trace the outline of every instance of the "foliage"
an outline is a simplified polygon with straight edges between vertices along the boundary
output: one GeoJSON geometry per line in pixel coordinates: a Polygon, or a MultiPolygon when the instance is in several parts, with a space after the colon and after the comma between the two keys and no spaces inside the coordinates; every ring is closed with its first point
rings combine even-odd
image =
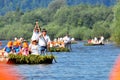
{"type": "Polygon", "coordinates": [[[48,8],[49,8],[51,12],[55,12],[62,7],[66,5],[66,0],[54,0],[49,4],[48,8]]]}
{"type": "Polygon", "coordinates": [[[49,52],[69,52],[70,50],[66,48],[60,47],[51,47],[50,49],[49,47],[49,52]]]}
{"type": "Polygon", "coordinates": [[[81,3],[97,4],[99,3],[100,4],[104,4],[108,6],[114,5],[113,4],[117,1],[115,0],[0,0],[0,15],[4,15],[6,13],[10,11],[15,11],[17,9],[21,9],[23,12],[32,10],[38,8],[44,8],[49,7],[47,6],[51,4],[51,6],[50,7],[54,10],[59,7],[60,6],[64,6],[62,5],[61,4],[62,1],[62,4],[66,1],[67,4],[70,5],[77,5],[81,3]],[[59,2],[58,3],[57,5],[55,1],[59,2]],[[56,7],[56,8],[54,7],[55,5],[56,7]]]}
{"type": "Polygon", "coordinates": [[[43,64],[47,63],[51,64],[54,58],[54,56],[52,55],[41,56],[39,55],[29,55],[27,56],[21,55],[9,54],[9,59],[7,63],[20,64],[43,64]]]}
{"type": "Polygon", "coordinates": [[[33,34],[29,33],[29,31],[32,32],[33,28],[32,24],[23,24],[23,25],[20,23],[15,23],[13,24],[5,25],[5,27],[1,29],[0,35],[1,33],[0,39],[5,39],[10,40],[15,38],[13,37],[24,37],[25,39],[29,39],[32,37],[29,37],[33,34]],[[6,33],[7,33],[7,34],[6,35],[6,33]]]}
{"type": "Polygon", "coordinates": [[[112,40],[116,42],[116,44],[120,45],[120,14],[119,16],[120,12],[120,2],[113,8],[114,12],[114,18],[113,27],[111,28],[112,32],[112,40]]]}
{"type": "MultiPolygon", "coordinates": [[[[109,38],[110,36],[110,29],[104,25],[104,22],[99,22],[94,24],[92,32],[93,36],[94,36],[98,37],[102,35],[103,36],[106,38],[109,38]]],[[[110,25],[108,24],[107,24],[108,26],[110,25]]]]}
{"type": "MultiPolygon", "coordinates": [[[[39,8],[29,11],[24,12],[24,13],[18,8],[17,10],[8,12],[4,16],[0,16],[0,39],[12,39],[15,37],[23,37],[26,39],[30,39],[32,35],[33,29],[35,24],[35,20],[38,20],[41,28],[46,28],[48,31],[48,35],[50,35],[51,39],[53,39],[57,37],[62,37],[66,34],[69,33],[71,37],[73,37],[78,40],[86,40],[92,38],[96,36],[97,37],[102,35],[106,38],[110,38],[111,36],[111,25],[113,20],[114,14],[112,8],[113,7],[107,7],[103,5],[96,5],[82,4],[74,6],[68,6],[65,0],[54,0],[49,4],[47,8],[39,8]]],[[[26,1],[28,0],[24,0],[26,1]]],[[[38,2],[37,0],[36,2],[38,2]]],[[[31,4],[33,4],[32,2],[31,4]]]]}

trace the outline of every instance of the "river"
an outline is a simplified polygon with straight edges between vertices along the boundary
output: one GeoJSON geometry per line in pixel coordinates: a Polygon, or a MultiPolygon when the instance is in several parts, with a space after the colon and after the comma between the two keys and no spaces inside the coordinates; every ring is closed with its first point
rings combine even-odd
{"type": "Polygon", "coordinates": [[[53,60],[53,64],[48,64],[30,65],[8,65],[7,64],[6,69],[10,67],[8,66],[12,66],[12,68],[16,69],[18,73],[14,73],[15,75],[20,74],[18,75],[21,79],[22,80],[108,80],[109,74],[111,70],[115,60],[120,52],[120,48],[110,43],[111,44],[106,44],[102,46],[83,46],[84,42],[78,42],[78,44],[72,44],[72,51],[70,52],[52,53],[56,56],[57,63],[56,64],[53,60]]]}

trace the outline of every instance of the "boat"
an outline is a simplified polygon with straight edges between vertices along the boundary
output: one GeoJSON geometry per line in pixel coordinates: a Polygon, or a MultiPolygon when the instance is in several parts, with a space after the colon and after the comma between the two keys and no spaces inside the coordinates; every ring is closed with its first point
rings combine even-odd
{"type": "Polygon", "coordinates": [[[71,51],[67,48],[61,47],[51,47],[47,50],[50,52],[69,52],[71,51]]]}
{"type": "Polygon", "coordinates": [[[55,57],[52,55],[43,55],[45,56],[39,55],[29,55],[27,56],[23,55],[9,54],[9,56],[7,57],[1,57],[0,60],[1,58],[0,62],[2,63],[13,64],[52,64],[53,60],[55,60],[55,57]]]}
{"type": "Polygon", "coordinates": [[[101,43],[99,44],[87,43],[83,44],[86,46],[100,46],[105,45],[101,43]]]}

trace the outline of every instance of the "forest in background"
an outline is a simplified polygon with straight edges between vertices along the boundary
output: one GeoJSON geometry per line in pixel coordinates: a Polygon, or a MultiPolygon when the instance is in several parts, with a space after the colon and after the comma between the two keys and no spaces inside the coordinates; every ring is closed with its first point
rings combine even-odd
{"type": "MultiPolygon", "coordinates": [[[[34,9],[42,7],[40,8],[47,8],[49,4],[53,1],[55,0],[0,0],[0,15],[4,15],[6,13],[10,11],[14,11],[18,8],[19,8],[24,12],[29,11],[34,9]]],[[[81,3],[88,4],[94,4],[92,5],[99,4],[103,4],[107,6],[111,6],[111,5],[115,4],[116,0],[66,0],[66,4],[70,6],[75,5],[77,5],[81,3]]]]}
{"type": "MultiPolygon", "coordinates": [[[[120,19],[116,20],[119,15],[118,14],[120,13],[118,9],[119,9],[119,4],[117,4],[114,6],[110,6],[100,5],[82,4],[71,6],[68,5],[65,0],[55,0],[51,2],[50,2],[47,8],[39,8],[31,10],[25,11],[27,12],[22,11],[19,7],[14,10],[16,11],[10,11],[5,14],[0,16],[0,38],[1,40],[8,39],[6,40],[13,39],[15,38],[13,37],[24,37],[25,39],[29,39],[31,38],[35,22],[35,20],[39,20],[39,24],[41,27],[42,28],[46,28],[48,31],[49,36],[50,34],[51,39],[58,37],[62,37],[63,36],[67,33],[69,33],[71,37],[73,37],[78,40],[86,40],[92,38],[101,36],[101,35],[105,37],[105,39],[111,39],[117,42],[118,41],[120,41],[120,39],[118,38],[116,40],[116,35],[119,37],[120,34],[114,30],[119,30],[119,26],[118,27],[118,29],[115,27],[120,24],[118,24],[120,19]]],[[[26,1],[28,0],[24,0],[22,1],[26,1]]]]}

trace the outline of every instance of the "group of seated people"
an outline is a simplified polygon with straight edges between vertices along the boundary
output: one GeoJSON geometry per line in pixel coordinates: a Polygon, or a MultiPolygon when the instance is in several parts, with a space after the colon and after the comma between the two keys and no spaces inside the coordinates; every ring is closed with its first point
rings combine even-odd
{"type": "Polygon", "coordinates": [[[35,40],[30,43],[30,44],[26,41],[22,41],[22,42],[18,40],[13,40],[15,41],[8,41],[7,45],[0,51],[0,53],[2,56],[6,56],[7,58],[8,54],[18,54],[27,56],[27,55],[31,54],[38,55],[39,54],[39,50],[38,41],[35,40]]]}
{"type": "Polygon", "coordinates": [[[69,35],[65,35],[67,36],[59,38],[53,40],[53,41],[50,42],[50,47],[56,47],[69,48],[67,46],[72,43],[71,42],[73,39],[70,38],[69,35]]]}
{"type": "Polygon", "coordinates": [[[9,41],[8,42],[6,46],[0,51],[0,53],[2,56],[6,56],[7,57],[9,53],[16,54],[28,55],[29,53],[29,46],[27,42],[25,40],[24,42],[20,41],[20,38],[19,40],[9,41]]]}
{"type": "MultiPolygon", "coordinates": [[[[8,55],[8,54],[12,53],[13,54],[17,54],[26,55],[26,56],[30,54],[37,55],[39,55],[40,54],[39,45],[37,40],[32,40],[30,44],[26,41],[23,40],[23,38],[17,39],[18,38],[14,38],[14,41],[8,41],[7,45],[0,51],[0,55],[1,53],[2,55],[7,57],[8,55]]],[[[70,38],[69,38],[66,36],[63,38],[54,39],[54,41],[50,41],[48,44],[48,47],[63,47],[63,49],[66,45],[67,44],[71,41],[70,38]]]]}
{"type": "Polygon", "coordinates": [[[100,38],[94,37],[94,39],[92,39],[88,40],[88,43],[91,44],[104,44],[104,37],[102,36],[98,37],[100,38]]]}

